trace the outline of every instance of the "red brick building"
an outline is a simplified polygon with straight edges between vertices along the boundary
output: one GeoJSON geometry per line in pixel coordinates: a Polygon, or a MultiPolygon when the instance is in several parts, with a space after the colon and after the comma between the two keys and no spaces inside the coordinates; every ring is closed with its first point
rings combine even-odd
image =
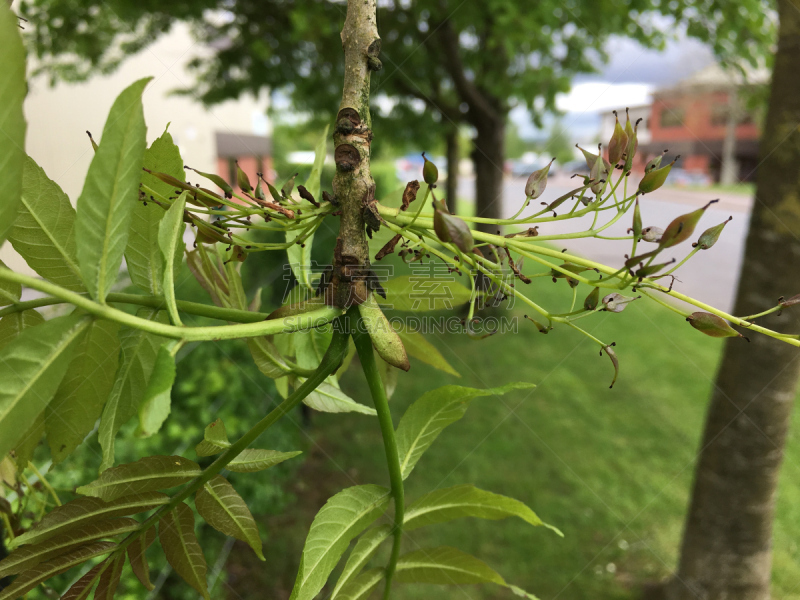
{"type": "Polygon", "coordinates": [[[732,171],[739,180],[752,180],[755,174],[758,154],[759,127],[754,116],[742,107],[739,90],[742,84],[715,65],[700,71],[673,87],[655,91],[648,127],[651,135],[650,143],[640,146],[640,153],[654,155],[669,149],[668,157],[681,156],[678,166],[688,171],[704,173],[719,181],[726,155],[733,156],[732,171]],[[726,152],[726,139],[729,135],[730,152],[726,152]]]}

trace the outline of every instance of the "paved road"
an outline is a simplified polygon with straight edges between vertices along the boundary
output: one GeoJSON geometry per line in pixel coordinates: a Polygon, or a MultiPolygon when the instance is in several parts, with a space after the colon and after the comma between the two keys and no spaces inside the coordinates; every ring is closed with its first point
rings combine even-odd
{"type": "MultiPolygon", "coordinates": [[[[678,270],[675,289],[726,311],[732,309],[752,201],[749,196],[729,194],[721,196],[702,192],[664,188],[646,196],[640,201],[644,227],[651,225],[663,228],[675,217],[704,205],[711,199],[720,198],[720,202],[709,208],[698,226],[697,235],[708,227],[719,223],[732,216],[717,244],[709,250],[700,252],[678,270]]],[[[556,243],[569,251],[612,266],[623,266],[623,255],[630,252],[630,242],[583,238],[556,243]]],[[[507,177],[504,185],[504,215],[511,218],[524,200],[525,179],[507,177]]],[[[544,224],[538,229],[541,236],[588,229],[591,225],[591,216],[578,219],[544,224]]],[[[553,177],[548,183],[547,189],[539,201],[549,202],[576,187],[576,179],[553,177]]],[[[603,233],[609,237],[624,236],[633,215],[624,217],[603,233]]],[[[691,249],[694,238],[664,253],[666,259],[675,258],[680,261],[691,249]]],[[[474,180],[463,178],[459,186],[459,196],[467,200],[474,199],[474,180]]],[[[541,205],[529,206],[522,215],[529,215],[541,209],[541,205]]],[[[634,182],[629,182],[629,191],[634,188],[634,182]]],[[[654,246],[643,244],[645,248],[654,246]]]]}

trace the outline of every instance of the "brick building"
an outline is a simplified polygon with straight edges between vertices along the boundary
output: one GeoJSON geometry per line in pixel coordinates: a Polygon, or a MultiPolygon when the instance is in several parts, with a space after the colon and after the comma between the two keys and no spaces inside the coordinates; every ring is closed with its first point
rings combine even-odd
{"type": "MultiPolygon", "coordinates": [[[[725,178],[723,174],[729,167],[729,180],[752,180],[757,166],[759,129],[756,117],[746,110],[741,99],[742,79],[724,71],[716,64],[699,71],[673,87],[657,90],[654,94],[648,126],[651,141],[639,145],[643,160],[668,149],[668,157],[681,156],[678,166],[688,171],[710,175],[715,182],[725,178]]],[[[749,85],[756,85],[765,81],[766,77],[759,73],[749,77],[749,85]]]]}

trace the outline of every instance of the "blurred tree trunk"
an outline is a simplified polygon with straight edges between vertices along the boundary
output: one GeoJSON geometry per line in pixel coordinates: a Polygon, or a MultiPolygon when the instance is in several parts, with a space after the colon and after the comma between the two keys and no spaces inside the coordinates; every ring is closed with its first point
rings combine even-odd
{"type": "Polygon", "coordinates": [[[446,193],[447,206],[450,212],[455,214],[457,209],[457,196],[459,172],[458,172],[460,156],[459,155],[459,130],[457,126],[453,126],[448,131],[446,135],[446,155],[448,168],[447,172],[446,193]]]}
{"type": "Polygon", "coordinates": [[[738,163],[736,159],[736,131],[741,115],[740,103],[737,91],[735,87],[730,90],[728,101],[728,111],[725,137],[723,142],[720,175],[720,183],[723,185],[731,185],[737,183],[739,179],[739,172],[738,163]]]}
{"type": "MultiPolygon", "coordinates": [[[[475,214],[479,217],[498,219],[502,217],[503,171],[503,166],[505,158],[504,138],[505,130],[505,120],[504,115],[477,119],[475,123],[477,134],[474,140],[475,147],[472,153],[472,159],[475,167],[476,185],[475,214]]],[[[496,233],[498,226],[489,224],[478,223],[477,228],[482,231],[496,233]]]]}
{"type": "MultiPolygon", "coordinates": [[[[669,600],[700,598],[704,600],[767,600],[770,596],[771,542],[777,482],[800,371],[800,353],[796,347],[754,334],[751,345],[738,338],[727,340],[707,417],[677,572],[664,591],[669,600]]],[[[761,143],[761,158],[757,179],[757,189],[736,302],[735,315],[752,315],[775,305],[778,296],[797,294],[800,283],[800,82],[795,72],[800,64],[800,0],[778,0],[780,25],[768,113],[761,143]]],[[[781,318],[774,313],[762,319],[765,326],[795,332],[800,324],[798,309],[788,309],[781,318]]]]}

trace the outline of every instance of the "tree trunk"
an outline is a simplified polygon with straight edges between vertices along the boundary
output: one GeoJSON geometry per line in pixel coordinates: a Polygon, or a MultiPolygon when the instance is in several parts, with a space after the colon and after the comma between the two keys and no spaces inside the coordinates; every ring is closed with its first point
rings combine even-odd
{"type": "MultiPolygon", "coordinates": [[[[692,598],[707,600],[766,600],[770,597],[771,541],[776,489],[789,421],[800,374],[800,356],[796,348],[764,336],[753,336],[750,345],[740,338],[727,340],[707,418],[677,574],[666,586],[666,597],[672,600],[692,598]]],[[[800,280],[800,158],[800,83],[795,72],[800,61],[800,0],[779,1],[780,29],[768,113],[761,144],[762,163],[758,173],[756,195],[734,314],[752,315],[775,305],[778,296],[797,294],[800,280]]],[[[763,318],[764,326],[796,331],[800,323],[800,312],[794,307],[780,317],[773,314],[763,318]]]]}
{"type": "MultiPolygon", "coordinates": [[[[476,176],[475,203],[476,216],[497,219],[502,218],[503,174],[503,167],[505,155],[504,143],[505,129],[504,115],[491,118],[483,116],[474,123],[477,131],[472,156],[476,176]]],[[[478,224],[477,228],[482,231],[490,233],[496,233],[498,226],[489,224],[478,224]]]]}
{"type": "Polygon", "coordinates": [[[736,158],[736,130],[740,116],[740,110],[738,94],[734,86],[729,93],[728,106],[728,112],[725,137],[723,142],[720,175],[720,183],[724,185],[731,185],[738,182],[738,164],[736,158]]]}
{"type": "Polygon", "coordinates": [[[372,135],[369,105],[370,72],[382,68],[379,60],[380,44],[376,23],[376,0],[348,0],[346,20],[341,35],[345,58],[345,74],[342,99],[334,132],[336,173],[332,183],[334,195],[341,208],[340,228],[335,247],[331,282],[325,293],[326,303],[343,308],[362,303],[368,295],[367,280],[369,269],[368,244],[365,233],[365,216],[370,217],[375,229],[380,225],[375,208],[375,184],[370,171],[370,151],[372,135]]]}
{"type": "Polygon", "coordinates": [[[455,214],[457,207],[457,197],[459,172],[458,172],[460,156],[459,155],[459,130],[456,125],[448,130],[446,137],[447,170],[446,193],[447,206],[450,212],[455,214]]]}

